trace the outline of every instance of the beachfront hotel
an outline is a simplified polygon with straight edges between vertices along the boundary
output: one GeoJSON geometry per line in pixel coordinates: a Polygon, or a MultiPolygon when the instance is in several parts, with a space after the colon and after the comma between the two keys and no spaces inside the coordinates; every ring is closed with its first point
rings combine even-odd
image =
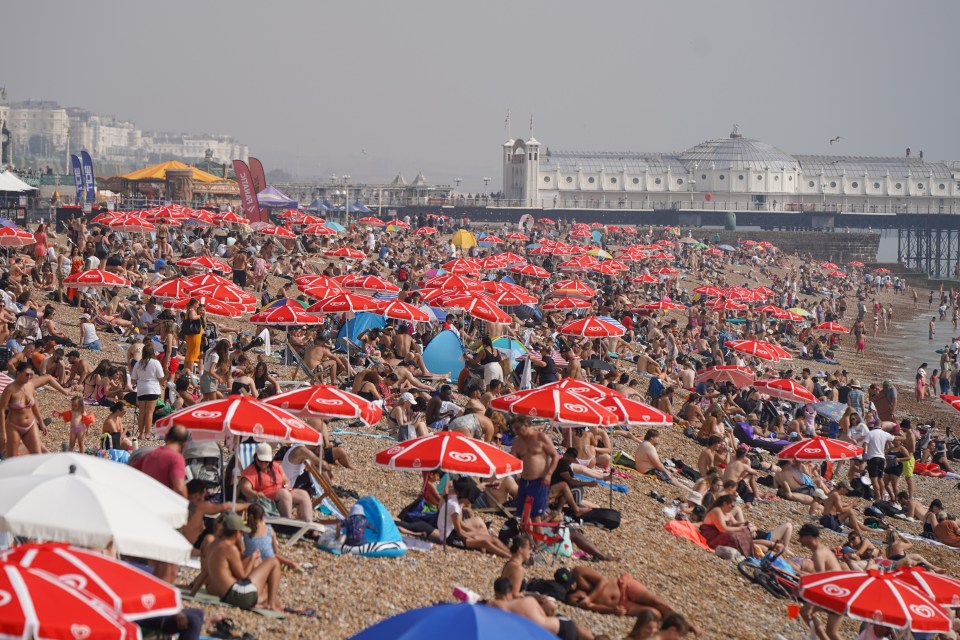
{"type": "Polygon", "coordinates": [[[745,211],[827,211],[873,213],[960,213],[960,161],[926,161],[922,151],[905,150],[902,157],[791,155],[768,143],[744,137],[736,125],[728,136],[708,140],[679,153],[555,151],[533,138],[506,140],[502,153],[504,197],[520,206],[545,208],[624,209],[699,209],[745,211]]]}

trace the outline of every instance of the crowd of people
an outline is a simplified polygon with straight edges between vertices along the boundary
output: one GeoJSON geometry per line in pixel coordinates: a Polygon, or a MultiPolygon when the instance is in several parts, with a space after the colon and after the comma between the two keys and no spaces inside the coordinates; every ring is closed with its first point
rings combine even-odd
{"type": "MultiPolygon", "coordinates": [[[[601,485],[644,475],[676,495],[674,518],[692,523],[710,549],[731,548],[749,558],[759,549],[781,554],[798,575],[838,568],[921,566],[943,571],[883,520],[894,516],[920,525],[923,538],[960,549],[960,527],[941,499],[919,502],[916,475],[956,477],[947,442],[932,421],[907,417],[893,380],[862,383],[838,362],[871,355],[865,340],[892,327],[895,296],[908,294],[905,282],[852,266],[839,276],[806,255],[795,261],[768,244],[747,242],[725,249],[669,229],[606,227],[600,247],[573,221],[530,223],[523,239],[502,244],[454,242],[450,234],[412,233],[438,220],[406,216],[409,231],[387,232],[357,223],[343,234],[277,239],[243,227],[159,224],[152,234],[123,233],[76,218],[56,234],[40,224],[32,248],[12,255],[2,279],[2,363],[12,379],[0,397],[0,438],[6,458],[62,446],[50,437],[51,414],[40,406],[52,390],[69,398],[69,409],[53,416],[67,426],[64,449],[126,451],[138,468],[190,500],[190,518],[183,531],[203,563],[194,585],[235,606],[281,609],[281,568],[298,566],[279,554],[270,516],[313,520],[308,464],[332,480],[333,469],[356,470],[349,448],[330,435],[326,421],[311,418],[322,444],[274,449],[262,442],[237,475],[236,502],[208,502],[209,483],[187,478],[183,452],[189,434],[177,425],[160,442],[152,433],[155,419],[183,407],[236,394],[264,399],[280,392],[287,379],[334,384],[384,408],[383,429],[400,441],[446,429],[507,448],[524,463],[519,476],[475,481],[427,472],[420,506],[397,515],[401,532],[452,547],[500,556],[507,564],[495,581],[488,604],[526,617],[562,638],[594,638],[587,627],[558,613],[556,601],[592,612],[636,617],[630,638],[679,638],[698,629],[672,605],[628,573],[610,577],[585,565],[558,571],[553,580],[525,578],[532,555],[565,545],[594,560],[613,560],[581,523],[603,516],[601,485]],[[446,308],[442,320],[417,324],[395,319],[351,337],[355,344],[345,352],[336,337],[347,316],[328,313],[321,325],[281,330],[219,320],[196,295],[181,309],[169,309],[155,292],[174,277],[204,272],[201,268],[176,266],[183,259],[202,255],[226,262],[232,284],[263,306],[287,300],[309,304],[302,278],[369,274],[396,284],[396,300],[427,308],[435,297],[427,282],[449,261],[477,259],[477,269],[463,272],[470,289],[510,276],[540,305],[510,304],[510,323],[484,322],[462,309],[446,308]],[[494,410],[492,401],[522,387],[554,383],[564,378],[594,382],[669,415],[674,424],[634,434],[625,428],[580,427],[556,432],[527,417],[494,410]],[[784,446],[819,434],[861,447],[863,454],[835,465],[775,457],[784,446]],[[466,349],[460,376],[429,369],[424,350],[441,331],[454,332],[466,349]],[[776,500],[795,502],[814,521],[762,530],[747,519],[748,510],[776,500]],[[562,334],[559,327],[583,315],[609,318],[622,334],[598,339],[562,334]],[[808,402],[779,402],[751,384],[754,379],[792,380],[814,399],[808,402]],[[99,268],[131,282],[131,287],[69,287],[66,277],[99,268]],[[787,350],[796,361],[776,361],[728,346],[731,340],[762,341],[787,350]],[[498,536],[480,514],[492,510],[539,524],[498,536]],[[662,440],[664,428],[683,434],[695,453],[685,461],[662,440]],[[337,245],[364,249],[366,258],[354,262],[323,255],[337,245]],[[819,542],[824,528],[844,534],[846,542],[835,552],[819,542]],[[509,266],[531,262],[546,270],[547,277],[515,275],[509,266]],[[484,266],[479,261],[506,250],[519,254],[513,262],[484,266]],[[849,323],[850,337],[813,328],[824,323],[849,323]],[[497,346],[503,338],[525,346],[519,357],[497,346]],[[568,540],[544,542],[539,532],[563,530],[568,540]],[[613,273],[602,266],[620,260],[633,266],[613,273]],[[652,301],[672,302],[674,310],[643,308],[652,301]],[[727,378],[722,370],[736,367],[747,379],[727,378]],[[798,542],[811,557],[793,556],[798,542]],[[871,540],[882,526],[885,545],[871,540]],[[280,361],[262,347],[274,344],[280,361]]],[[[915,401],[960,387],[960,339],[948,345],[929,378],[926,363],[916,371],[915,401]]],[[[956,318],[960,295],[941,286],[934,324],[956,318]]],[[[821,638],[838,638],[839,617],[832,615],[815,629],[821,638]]],[[[156,564],[157,575],[173,582],[178,568],[156,564]]]]}

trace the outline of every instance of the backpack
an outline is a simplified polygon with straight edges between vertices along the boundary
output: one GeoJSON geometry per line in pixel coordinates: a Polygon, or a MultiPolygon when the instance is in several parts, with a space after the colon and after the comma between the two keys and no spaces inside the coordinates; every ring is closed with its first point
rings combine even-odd
{"type": "Polygon", "coordinates": [[[402,282],[406,282],[409,276],[408,271],[403,267],[398,270],[397,275],[398,281],[402,282]]]}

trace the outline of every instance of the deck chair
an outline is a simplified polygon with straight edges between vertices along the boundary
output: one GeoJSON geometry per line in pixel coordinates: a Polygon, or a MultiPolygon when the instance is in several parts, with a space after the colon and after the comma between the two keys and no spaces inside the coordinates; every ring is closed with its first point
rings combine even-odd
{"type": "Polygon", "coordinates": [[[307,384],[317,383],[321,378],[320,373],[326,371],[325,365],[321,365],[321,371],[311,371],[307,366],[301,356],[289,344],[285,346],[284,355],[284,363],[290,366],[296,366],[296,370],[306,376],[307,384]]]}
{"type": "Polygon", "coordinates": [[[25,337],[33,339],[38,342],[42,339],[39,320],[36,316],[27,315],[26,313],[22,313],[16,317],[15,330],[20,330],[25,337]]]}
{"type": "Polygon", "coordinates": [[[565,541],[564,529],[568,529],[568,525],[563,522],[533,522],[530,516],[534,497],[527,497],[523,506],[522,517],[519,525],[520,531],[528,534],[534,540],[534,553],[549,553],[554,556],[554,560],[559,556],[561,544],[565,541]]]}

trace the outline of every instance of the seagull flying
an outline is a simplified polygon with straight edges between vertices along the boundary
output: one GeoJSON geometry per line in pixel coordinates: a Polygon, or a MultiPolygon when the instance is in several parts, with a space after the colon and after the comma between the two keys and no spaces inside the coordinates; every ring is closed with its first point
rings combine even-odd
{"type": "Polygon", "coordinates": [[[842,139],[841,136],[836,136],[836,137],[829,140],[830,145],[834,145],[833,144],[838,142],[842,139]]]}

